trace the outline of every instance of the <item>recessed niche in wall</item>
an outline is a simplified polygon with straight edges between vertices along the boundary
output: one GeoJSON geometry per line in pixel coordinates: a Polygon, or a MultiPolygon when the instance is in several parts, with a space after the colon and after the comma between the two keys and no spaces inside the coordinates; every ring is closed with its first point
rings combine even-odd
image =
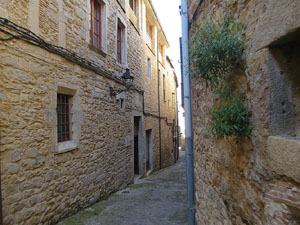
{"type": "Polygon", "coordinates": [[[269,71],[270,78],[271,122],[271,128],[274,135],[277,135],[300,138],[300,44],[299,31],[297,31],[293,34],[290,34],[275,42],[270,48],[271,56],[267,63],[269,71]]]}

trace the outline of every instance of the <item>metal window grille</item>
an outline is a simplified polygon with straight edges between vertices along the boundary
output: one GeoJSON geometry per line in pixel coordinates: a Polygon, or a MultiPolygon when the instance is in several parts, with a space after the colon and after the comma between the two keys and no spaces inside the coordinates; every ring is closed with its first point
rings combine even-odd
{"type": "Polygon", "coordinates": [[[57,94],[57,120],[58,142],[62,142],[67,141],[71,139],[71,128],[70,130],[71,124],[71,116],[70,109],[71,105],[70,100],[72,96],[63,94],[57,94]]]}

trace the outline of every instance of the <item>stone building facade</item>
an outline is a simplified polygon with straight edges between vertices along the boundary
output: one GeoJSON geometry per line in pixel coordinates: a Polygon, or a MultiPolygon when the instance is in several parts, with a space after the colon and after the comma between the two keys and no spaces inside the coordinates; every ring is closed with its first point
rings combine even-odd
{"type": "MultiPolygon", "coordinates": [[[[201,24],[204,18],[218,19],[231,8],[235,19],[243,24],[246,41],[242,65],[234,72],[237,86],[246,94],[246,104],[251,112],[250,123],[253,128],[251,140],[246,140],[243,144],[237,145],[232,138],[216,139],[208,135],[205,131],[211,119],[209,110],[214,103],[218,101],[217,96],[213,94],[211,90],[193,80],[192,85],[195,165],[196,205],[196,216],[197,224],[266,224],[270,225],[289,224],[300,224],[300,166],[299,111],[299,78],[300,70],[299,63],[300,5],[298,0],[275,1],[261,0],[231,0],[225,1],[217,0],[211,1],[189,0],[189,18],[191,23],[201,24]]],[[[190,29],[192,35],[193,24],[190,29]]]]}
{"type": "Polygon", "coordinates": [[[165,49],[169,47],[168,42],[150,0],[80,0],[76,1],[47,0],[9,1],[0,1],[0,80],[1,184],[3,223],[7,225],[12,224],[51,224],[81,209],[134,182],[135,178],[145,176],[151,172],[173,164],[177,158],[176,132],[177,128],[176,95],[177,79],[170,60],[166,58],[165,49]],[[125,80],[121,77],[128,67],[134,79],[125,80]]]}

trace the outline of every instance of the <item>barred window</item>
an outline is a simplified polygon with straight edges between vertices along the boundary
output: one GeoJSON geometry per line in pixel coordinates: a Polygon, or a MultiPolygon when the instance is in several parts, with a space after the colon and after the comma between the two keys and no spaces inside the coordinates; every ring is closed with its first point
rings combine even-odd
{"type": "Polygon", "coordinates": [[[71,140],[71,131],[70,126],[71,128],[71,112],[70,114],[71,100],[72,96],[71,95],[61,94],[57,94],[57,126],[58,142],[62,142],[71,140]]]}

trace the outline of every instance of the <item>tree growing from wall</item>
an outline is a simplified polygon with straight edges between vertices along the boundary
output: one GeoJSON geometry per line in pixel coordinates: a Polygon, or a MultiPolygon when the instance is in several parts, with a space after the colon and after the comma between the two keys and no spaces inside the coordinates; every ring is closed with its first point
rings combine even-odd
{"type": "Polygon", "coordinates": [[[193,24],[194,32],[191,38],[190,45],[191,71],[191,75],[208,87],[221,98],[221,103],[215,105],[211,110],[212,122],[209,129],[211,134],[217,138],[222,138],[225,136],[234,136],[236,143],[241,143],[246,137],[250,138],[252,129],[249,122],[249,113],[247,108],[243,101],[243,97],[235,93],[231,84],[230,79],[231,73],[241,59],[244,47],[244,40],[240,23],[234,21],[231,11],[222,19],[215,22],[206,20],[202,25],[193,24]]]}

